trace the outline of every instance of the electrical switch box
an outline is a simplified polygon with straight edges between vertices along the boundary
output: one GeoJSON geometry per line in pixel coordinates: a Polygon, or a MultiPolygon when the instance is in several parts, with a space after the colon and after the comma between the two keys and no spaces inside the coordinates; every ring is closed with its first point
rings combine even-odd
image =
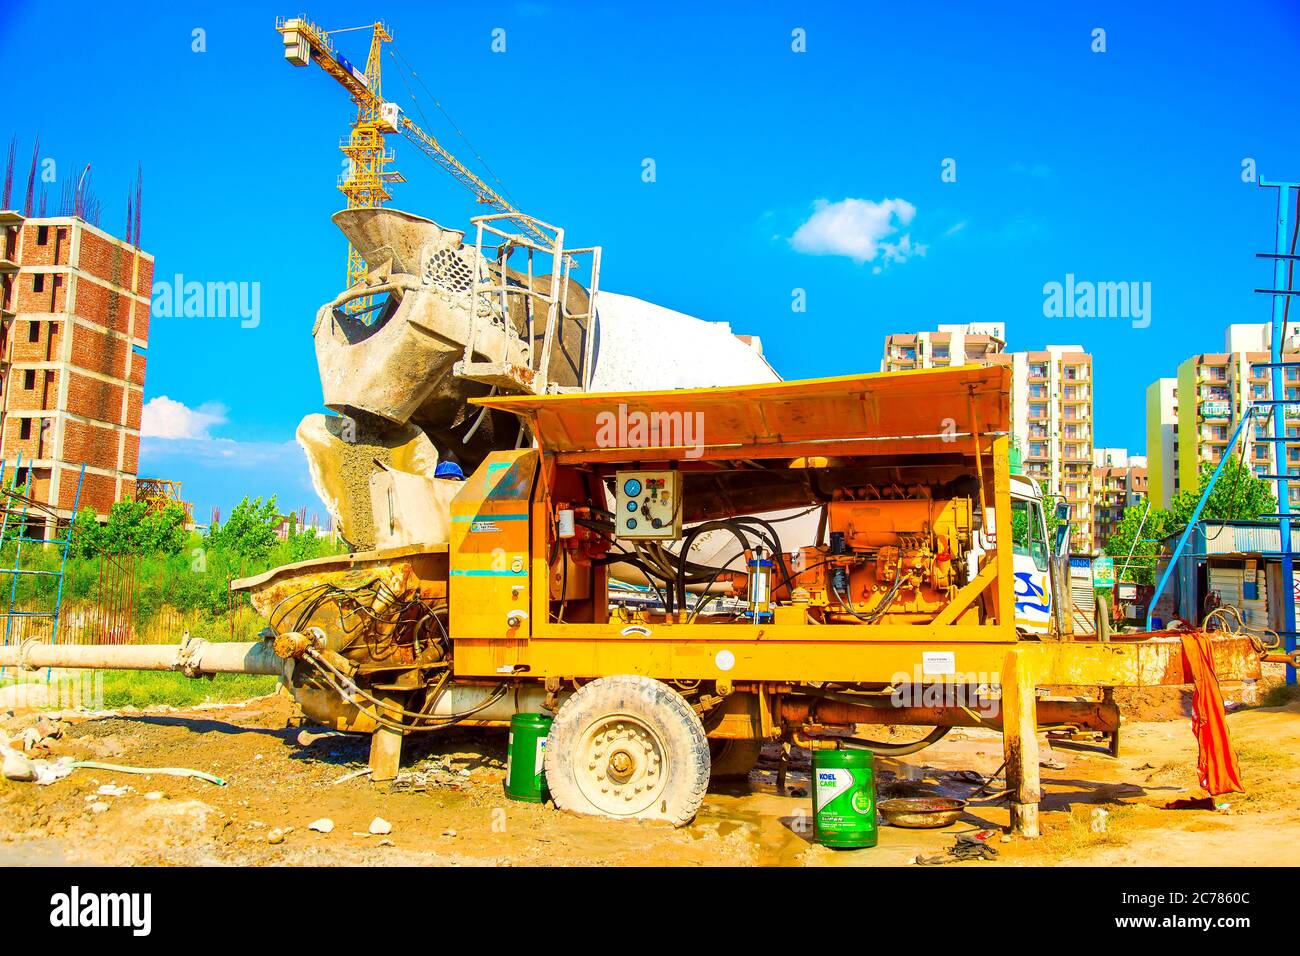
{"type": "Polygon", "coordinates": [[[681,473],[677,471],[620,471],[616,475],[615,535],[625,539],[648,539],[673,540],[681,537],[682,516],[681,503],[681,473]]]}

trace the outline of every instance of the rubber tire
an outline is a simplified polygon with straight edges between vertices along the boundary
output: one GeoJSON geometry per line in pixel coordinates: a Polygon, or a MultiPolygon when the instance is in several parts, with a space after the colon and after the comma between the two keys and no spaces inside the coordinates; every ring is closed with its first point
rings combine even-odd
{"type": "Polygon", "coordinates": [[[547,737],[544,765],[549,791],[557,808],[581,814],[613,817],[619,819],[642,819],[666,821],[678,827],[688,824],[698,811],[708,785],[711,761],[708,739],[700,719],[684,698],[669,686],[646,676],[618,675],[592,680],[567,699],[555,716],[547,737]],[[663,764],[667,777],[660,800],[642,812],[617,817],[593,805],[583,793],[575,777],[574,757],[585,730],[595,721],[615,713],[631,713],[652,727],[664,746],[663,764]]]}
{"type": "Polygon", "coordinates": [[[711,775],[714,779],[745,778],[756,765],[764,742],[756,739],[735,739],[719,738],[710,741],[711,757],[711,775]]]}

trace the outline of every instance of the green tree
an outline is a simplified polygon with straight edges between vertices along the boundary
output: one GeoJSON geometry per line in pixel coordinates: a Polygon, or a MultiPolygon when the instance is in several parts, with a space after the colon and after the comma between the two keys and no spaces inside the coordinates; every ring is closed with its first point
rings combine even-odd
{"type": "Polygon", "coordinates": [[[70,553],[80,557],[94,557],[100,554],[173,555],[179,553],[184,546],[186,535],[184,510],[176,504],[169,504],[160,510],[151,510],[146,502],[123,500],[113,504],[105,521],[100,522],[92,509],[86,508],[79,512],[74,523],[70,553]]]}
{"type": "MultiPolygon", "coordinates": [[[[1277,513],[1277,502],[1269,482],[1256,476],[1238,457],[1234,456],[1227,461],[1212,490],[1200,519],[1237,520],[1255,520],[1262,514],[1277,513]]],[[[1208,484],[1215,467],[1208,463],[1202,466],[1196,489],[1185,489],[1174,496],[1170,504],[1169,512],[1172,519],[1171,532],[1186,527],[1200,498],[1208,484]]]]}
{"type": "MultiPolygon", "coordinates": [[[[1161,552],[1164,539],[1182,532],[1190,521],[1199,500],[1209,483],[1214,466],[1207,464],[1202,467],[1196,489],[1181,490],[1172,500],[1168,509],[1152,508],[1142,526],[1141,539],[1134,547],[1134,541],[1146,504],[1129,507],[1105,546],[1106,553],[1116,559],[1117,576],[1132,546],[1134,557],[1126,577],[1141,583],[1153,584],[1154,557],[1161,552]]],[[[1276,499],[1269,482],[1254,475],[1248,467],[1234,455],[1225,465],[1208,498],[1199,520],[1253,520],[1277,510],[1276,499]]]]}
{"type": "Polygon", "coordinates": [[[1142,502],[1126,508],[1122,517],[1104,547],[1105,553],[1115,559],[1115,571],[1117,580],[1127,580],[1145,584],[1154,584],[1154,568],[1164,539],[1169,533],[1171,518],[1169,512],[1158,508],[1151,508],[1142,520],[1147,504],[1142,502]],[[1126,569],[1124,563],[1131,550],[1133,556],[1126,569]],[[1142,531],[1138,540],[1139,527],[1142,531]]]}
{"type": "Polygon", "coordinates": [[[1056,506],[1062,500],[1060,496],[1054,495],[1051,490],[1048,480],[1039,478],[1039,486],[1045,518],[1047,533],[1047,541],[1050,547],[1054,544],[1058,526],[1061,522],[1056,513],[1056,506]]]}
{"type": "Polygon", "coordinates": [[[251,500],[247,496],[232,511],[225,523],[212,526],[209,530],[207,545],[209,549],[229,552],[242,559],[261,559],[271,552],[279,542],[276,532],[280,517],[276,504],[276,495],[264,501],[260,496],[251,500]]]}

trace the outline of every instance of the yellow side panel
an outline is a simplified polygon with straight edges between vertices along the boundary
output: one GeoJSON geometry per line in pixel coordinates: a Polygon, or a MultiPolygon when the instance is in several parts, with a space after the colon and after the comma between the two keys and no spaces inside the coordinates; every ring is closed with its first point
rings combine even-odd
{"type": "Polygon", "coordinates": [[[459,647],[460,639],[491,640],[491,672],[519,663],[529,637],[530,581],[529,568],[530,506],[538,465],[538,452],[529,449],[492,453],[467,480],[464,488],[453,502],[449,559],[449,577],[451,636],[459,645],[454,655],[457,673],[483,673],[482,654],[474,655],[473,671],[466,671],[459,647]],[[519,619],[515,627],[509,624],[511,617],[519,619]]]}

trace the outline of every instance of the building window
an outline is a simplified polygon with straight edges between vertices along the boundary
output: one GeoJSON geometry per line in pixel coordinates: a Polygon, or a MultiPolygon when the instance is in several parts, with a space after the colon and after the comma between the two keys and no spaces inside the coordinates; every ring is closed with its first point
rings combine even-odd
{"type": "Polygon", "coordinates": [[[42,246],[48,244],[49,238],[49,227],[45,225],[41,225],[37,227],[37,244],[42,246]]]}
{"type": "Polygon", "coordinates": [[[30,321],[28,324],[28,343],[35,343],[40,341],[40,327],[38,323],[34,321],[30,321]]]}
{"type": "Polygon", "coordinates": [[[35,369],[25,369],[23,375],[24,389],[31,390],[35,388],[35,369]]]}
{"type": "Polygon", "coordinates": [[[43,292],[45,285],[45,273],[37,273],[33,275],[33,292],[43,292]]]}
{"type": "Polygon", "coordinates": [[[24,418],[20,420],[20,438],[25,440],[30,438],[31,434],[31,418],[24,418]]]}

